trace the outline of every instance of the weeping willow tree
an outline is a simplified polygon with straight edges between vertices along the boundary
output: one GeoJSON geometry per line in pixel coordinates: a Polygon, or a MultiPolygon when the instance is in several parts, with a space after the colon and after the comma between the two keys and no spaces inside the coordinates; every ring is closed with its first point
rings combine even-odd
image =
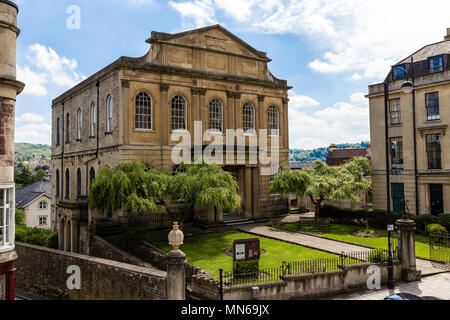
{"type": "Polygon", "coordinates": [[[238,187],[237,183],[233,177],[229,172],[224,171],[221,167],[216,164],[209,164],[203,162],[200,164],[183,164],[178,169],[170,184],[169,192],[173,201],[184,200],[186,208],[202,208],[212,204],[213,205],[220,208],[225,208],[232,211],[238,208],[241,204],[241,200],[237,192],[238,187]]]}
{"type": "Polygon", "coordinates": [[[372,170],[369,161],[363,157],[358,157],[340,166],[329,166],[318,159],[314,163],[316,168],[308,168],[301,170],[291,170],[289,169],[281,171],[275,178],[270,187],[271,192],[286,194],[292,194],[301,197],[308,196],[315,206],[315,218],[318,218],[323,201],[328,200],[346,199],[355,202],[359,202],[360,198],[356,195],[358,191],[364,190],[371,191],[371,183],[363,177],[363,173],[371,174],[372,170]]]}
{"type": "Polygon", "coordinates": [[[163,198],[167,195],[171,177],[166,172],[150,168],[140,162],[125,162],[112,169],[107,166],[101,167],[97,177],[94,181],[89,193],[89,205],[91,209],[96,209],[104,214],[110,210],[119,210],[123,208],[129,209],[132,214],[150,214],[165,213],[166,209],[163,198]]]}

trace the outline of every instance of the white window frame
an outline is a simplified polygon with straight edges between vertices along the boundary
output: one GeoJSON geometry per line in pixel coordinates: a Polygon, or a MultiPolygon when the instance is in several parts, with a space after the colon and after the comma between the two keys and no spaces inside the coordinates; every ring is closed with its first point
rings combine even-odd
{"type": "Polygon", "coordinates": [[[111,95],[109,95],[107,99],[107,128],[106,132],[108,133],[112,133],[113,129],[113,100],[111,95]]]}
{"type": "Polygon", "coordinates": [[[0,184],[0,192],[3,192],[3,203],[0,204],[0,210],[2,210],[2,215],[0,215],[0,219],[2,219],[0,226],[2,230],[3,237],[0,241],[0,253],[10,251],[14,249],[15,237],[15,205],[14,207],[15,199],[14,184],[0,184]],[[7,217],[9,222],[7,225],[7,217]],[[8,242],[4,241],[8,238],[8,242]],[[7,192],[9,194],[7,197],[7,192]],[[8,211],[8,215],[6,214],[8,211]],[[9,235],[6,237],[4,236],[9,235]]]}
{"type": "Polygon", "coordinates": [[[48,224],[47,219],[48,221],[48,217],[46,216],[39,216],[38,219],[38,223],[40,227],[45,226],[49,225],[48,224]],[[41,219],[45,219],[45,224],[41,223],[41,219]]]}
{"type": "Polygon", "coordinates": [[[48,207],[47,202],[44,200],[43,200],[39,202],[39,209],[42,210],[46,210],[48,207]],[[44,206],[41,205],[44,204],[44,206]]]}
{"type": "Polygon", "coordinates": [[[223,133],[223,104],[221,100],[217,98],[215,98],[210,100],[209,107],[209,132],[212,133],[223,133]],[[213,126],[213,121],[215,124],[220,123],[220,128],[214,127],[213,126]],[[215,112],[218,110],[210,110],[213,108],[220,108],[219,112],[215,112]]]}
{"type": "Polygon", "coordinates": [[[82,139],[82,112],[81,108],[79,108],[77,114],[77,139],[80,140],[82,139]]]}
{"type": "Polygon", "coordinates": [[[135,130],[140,131],[153,131],[153,99],[151,95],[147,92],[145,91],[141,91],[136,94],[135,99],[135,115],[134,126],[135,130]],[[147,96],[149,100],[149,113],[139,112],[138,111],[138,108],[142,109],[140,110],[139,111],[144,111],[142,110],[146,107],[143,105],[144,100],[141,98],[139,98],[140,95],[147,96]],[[142,120],[146,117],[150,117],[150,122],[142,120]],[[141,120],[137,121],[137,117],[141,117],[141,120]],[[138,122],[143,125],[139,126],[138,127],[138,122]],[[137,105],[139,101],[140,105],[137,105]],[[138,102],[138,98],[140,99],[138,102]]]}
{"type": "Polygon", "coordinates": [[[268,109],[268,124],[269,136],[279,136],[280,128],[280,113],[278,107],[274,105],[270,105],[268,109]],[[271,128],[271,126],[275,125],[276,129],[271,128]],[[275,122],[271,122],[271,120],[275,120],[275,122]]]}
{"type": "Polygon", "coordinates": [[[172,97],[170,105],[171,107],[171,131],[174,132],[187,132],[187,100],[183,95],[177,94],[172,97]],[[179,97],[183,100],[184,104],[184,128],[174,128],[174,118],[178,118],[177,119],[181,118],[180,116],[176,115],[173,114],[174,110],[173,106],[174,100],[174,99],[178,97],[179,97]]]}
{"type": "Polygon", "coordinates": [[[97,116],[97,108],[95,103],[94,101],[91,105],[90,112],[91,122],[90,129],[91,137],[95,137],[96,136],[97,116]]]}
{"type": "Polygon", "coordinates": [[[256,135],[256,110],[253,104],[249,102],[247,102],[243,105],[242,110],[242,120],[244,135],[256,135]],[[245,121],[245,116],[246,118],[245,112],[247,107],[250,107],[251,109],[251,117],[252,115],[251,124],[251,128],[250,126],[247,130],[245,127],[247,126],[245,124],[251,122],[245,121]]]}

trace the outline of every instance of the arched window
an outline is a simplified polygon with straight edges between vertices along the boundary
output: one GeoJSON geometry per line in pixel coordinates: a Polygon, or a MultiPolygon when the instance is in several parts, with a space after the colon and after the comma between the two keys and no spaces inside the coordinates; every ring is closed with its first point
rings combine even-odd
{"type": "Polygon", "coordinates": [[[82,177],[81,176],[81,172],[80,168],[78,168],[77,173],[77,197],[81,197],[81,181],[82,177]]]}
{"type": "Polygon", "coordinates": [[[107,114],[106,131],[109,133],[111,133],[113,129],[112,128],[113,110],[113,103],[112,96],[108,96],[107,101],[107,114]]]}
{"type": "Polygon", "coordinates": [[[244,133],[249,134],[255,134],[255,110],[253,104],[249,103],[245,103],[243,107],[243,127],[244,133]]]}
{"type": "Polygon", "coordinates": [[[82,113],[81,109],[78,109],[77,116],[77,139],[80,140],[82,139],[82,113]]]}
{"type": "Polygon", "coordinates": [[[66,142],[70,142],[70,115],[68,112],[66,115],[66,142]]]}
{"type": "Polygon", "coordinates": [[[214,99],[210,101],[209,108],[209,130],[216,132],[222,132],[223,130],[223,106],[222,102],[218,99],[214,99]]]}
{"type": "Polygon", "coordinates": [[[95,169],[92,167],[90,170],[90,185],[92,186],[93,183],[95,179],[96,173],[95,174],[95,169]]]}
{"type": "Polygon", "coordinates": [[[92,103],[90,111],[90,115],[91,119],[90,118],[91,123],[90,130],[91,137],[95,137],[96,136],[97,114],[96,106],[95,103],[92,103]]]}
{"type": "Polygon", "coordinates": [[[152,130],[152,100],[149,94],[144,92],[140,92],[136,97],[135,106],[135,129],[145,129],[152,130]]]}
{"type": "Polygon", "coordinates": [[[56,173],[56,198],[58,198],[60,194],[60,182],[59,171],[57,168],[56,173]]]}
{"type": "Polygon", "coordinates": [[[65,182],[65,199],[68,200],[69,200],[70,196],[70,173],[69,169],[66,169],[65,182]]]}
{"type": "Polygon", "coordinates": [[[186,105],[187,105],[186,101],[184,97],[179,95],[177,95],[172,98],[171,104],[172,114],[172,130],[186,130],[186,105]]]}
{"type": "Polygon", "coordinates": [[[269,135],[276,136],[280,135],[279,134],[279,112],[277,107],[275,106],[270,106],[268,109],[268,130],[269,135]]]}
{"type": "Polygon", "coordinates": [[[47,202],[45,201],[41,201],[39,204],[39,209],[47,209],[47,202]]]}
{"type": "Polygon", "coordinates": [[[56,145],[60,145],[60,139],[61,127],[61,123],[60,118],[57,118],[57,128],[56,141],[56,145]]]}

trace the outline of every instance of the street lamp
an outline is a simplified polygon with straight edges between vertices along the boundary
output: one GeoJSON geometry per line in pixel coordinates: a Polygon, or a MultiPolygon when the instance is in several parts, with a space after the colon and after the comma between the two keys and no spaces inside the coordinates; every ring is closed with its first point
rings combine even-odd
{"type": "MultiPolygon", "coordinates": [[[[389,152],[390,148],[389,141],[388,122],[389,118],[388,115],[389,93],[389,74],[384,83],[385,117],[385,146],[386,168],[386,174],[387,218],[388,244],[388,250],[389,254],[388,259],[388,289],[394,289],[393,264],[393,260],[391,240],[392,231],[394,231],[394,226],[392,222],[390,203],[391,196],[390,193],[390,161],[389,152]]],[[[415,117],[415,94],[414,90],[415,86],[414,81],[413,57],[411,55],[411,69],[412,81],[404,81],[401,86],[401,91],[406,94],[412,94],[413,110],[414,150],[415,183],[416,197],[416,215],[418,208],[418,197],[417,192],[418,188],[417,177],[416,142],[416,136],[415,132],[416,128],[415,117]]],[[[408,73],[404,67],[397,66],[396,68],[403,70],[406,77],[408,73]]]]}

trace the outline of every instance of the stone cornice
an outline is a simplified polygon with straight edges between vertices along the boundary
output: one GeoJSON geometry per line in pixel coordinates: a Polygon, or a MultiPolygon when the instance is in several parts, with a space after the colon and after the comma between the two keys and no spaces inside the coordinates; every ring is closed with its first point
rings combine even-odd
{"type": "Polygon", "coordinates": [[[19,81],[10,79],[8,78],[0,77],[0,84],[7,85],[12,87],[16,89],[17,94],[20,94],[23,90],[25,86],[25,84],[19,81]]]}
{"type": "Polygon", "coordinates": [[[20,33],[20,29],[14,25],[12,24],[7,23],[2,21],[0,21],[0,28],[5,28],[10,30],[16,33],[16,34],[18,37],[20,33]]]}

